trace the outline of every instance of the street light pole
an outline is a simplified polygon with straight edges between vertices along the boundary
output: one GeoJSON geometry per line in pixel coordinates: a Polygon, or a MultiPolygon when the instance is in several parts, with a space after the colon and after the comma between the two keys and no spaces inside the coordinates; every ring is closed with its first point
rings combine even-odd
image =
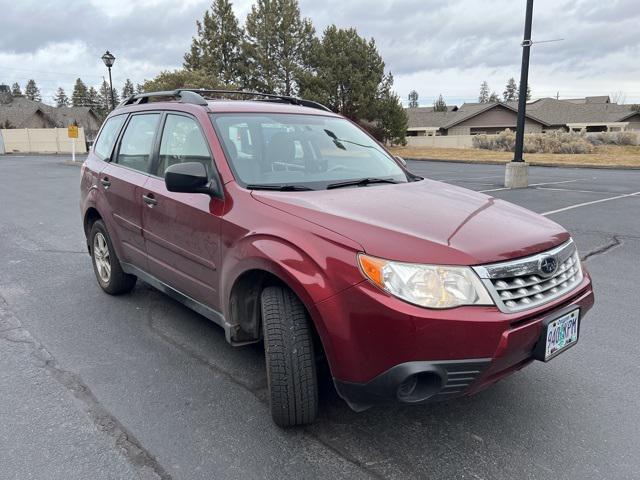
{"type": "Polygon", "coordinates": [[[111,71],[111,67],[108,67],[109,78],[110,90],[110,94],[111,100],[112,110],[115,109],[115,103],[113,90],[112,79],[111,71]]]}
{"type": "Polygon", "coordinates": [[[515,149],[513,161],[506,165],[505,180],[505,186],[511,188],[520,188],[528,186],[528,164],[524,161],[523,154],[525,122],[528,82],[528,77],[530,54],[530,50],[532,43],[531,39],[533,6],[533,0],[527,0],[524,33],[521,71],[519,91],[519,98],[515,149]]]}
{"type": "Polygon", "coordinates": [[[113,89],[112,81],[111,68],[115,61],[115,56],[107,50],[105,54],[101,57],[105,65],[107,66],[109,75],[109,80],[110,94],[112,110],[115,109],[115,103],[113,89]]]}
{"type": "Polygon", "coordinates": [[[522,43],[523,50],[519,91],[518,117],[517,121],[515,152],[513,162],[523,162],[523,151],[526,107],[528,84],[528,75],[531,44],[532,17],[533,9],[533,0],[527,0],[524,39],[522,43]]]}

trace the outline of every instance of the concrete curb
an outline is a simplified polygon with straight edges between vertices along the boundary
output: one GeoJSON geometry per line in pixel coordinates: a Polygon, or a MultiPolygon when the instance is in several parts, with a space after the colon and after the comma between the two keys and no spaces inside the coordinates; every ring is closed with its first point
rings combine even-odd
{"type": "MultiPolygon", "coordinates": [[[[562,168],[576,168],[597,169],[620,170],[640,170],[640,166],[625,166],[603,165],[587,165],[576,163],[577,164],[570,163],[560,164],[544,162],[528,161],[529,166],[553,167],[562,168]]],[[[445,162],[469,164],[480,165],[506,165],[509,161],[476,161],[468,160],[446,159],[424,158],[418,158],[402,157],[408,161],[424,161],[445,162]]]]}

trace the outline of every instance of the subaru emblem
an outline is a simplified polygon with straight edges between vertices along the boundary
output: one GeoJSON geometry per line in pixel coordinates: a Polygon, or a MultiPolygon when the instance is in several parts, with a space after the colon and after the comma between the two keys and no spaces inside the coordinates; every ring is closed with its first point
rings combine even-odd
{"type": "Polygon", "coordinates": [[[558,266],[556,258],[551,256],[548,256],[541,259],[539,268],[542,273],[547,276],[552,275],[556,271],[558,266]]]}

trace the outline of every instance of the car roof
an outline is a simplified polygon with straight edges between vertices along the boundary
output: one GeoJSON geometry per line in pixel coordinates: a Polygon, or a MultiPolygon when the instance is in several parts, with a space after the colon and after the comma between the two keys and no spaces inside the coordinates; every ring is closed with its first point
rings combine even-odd
{"type": "Polygon", "coordinates": [[[110,116],[119,114],[162,109],[187,112],[193,113],[199,110],[205,109],[207,113],[277,113],[300,114],[328,116],[341,118],[341,116],[335,113],[321,109],[273,101],[229,100],[208,100],[206,107],[203,105],[196,105],[173,100],[174,101],[155,101],[147,103],[135,104],[120,106],[111,112],[110,116]]]}
{"type": "Polygon", "coordinates": [[[307,114],[315,115],[340,116],[335,113],[315,108],[272,101],[229,100],[212,100],[207,102],[209,110],[213,113],[241,113],[245,112],[284,113],[307,114]]]}

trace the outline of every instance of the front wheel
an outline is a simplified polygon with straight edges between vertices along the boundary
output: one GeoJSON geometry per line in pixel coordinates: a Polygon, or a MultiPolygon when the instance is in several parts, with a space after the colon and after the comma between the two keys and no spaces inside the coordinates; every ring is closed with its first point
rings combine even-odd
{"type": "Polygon", "coordinates": [[[264,289],[261,296],[262,318],[267,375],[269,389],[271,414],[275,423],[282,427],[306,424],[313,422],[317,415],[318,407],[318,389],[312,332],[309,318],[303,305],[292,291],[284,287],[272,286],[264,289]]]}
{"type": "Polygon", "coordinates": [[[94,271],[100,287],[107,293],[112,295],[116,295],[130,292],[134,287],[136,283],[137,277],[126,273],[122,269],[120,263],[112,244],[105,225],[101,220],[96,220],[92,226],[89,238],[94,271]]]}

